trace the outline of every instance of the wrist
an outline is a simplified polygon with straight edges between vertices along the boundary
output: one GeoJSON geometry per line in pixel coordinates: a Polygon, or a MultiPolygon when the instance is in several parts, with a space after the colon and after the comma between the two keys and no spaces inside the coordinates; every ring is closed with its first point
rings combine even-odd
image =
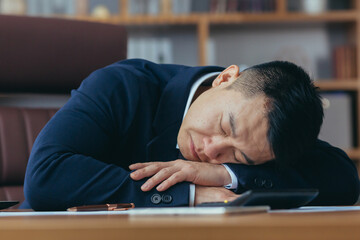
{"type": "Polygon", "coordinates": [[[189,191],[189,206],[192,207],[195,205],[195,200],[196,192],[195,194],[196,188],[195,184],[190,184],[189,187],[190,188],[189,191]]]}
{"type": "Polygon", "coordinates": [[[230,174],[224,165],[222,164],[223,165],[218,165],[220,166],[218,175],[221,176],[222,181],[222,185],[225,186],[232,183],[232,179],[230,174]]]}

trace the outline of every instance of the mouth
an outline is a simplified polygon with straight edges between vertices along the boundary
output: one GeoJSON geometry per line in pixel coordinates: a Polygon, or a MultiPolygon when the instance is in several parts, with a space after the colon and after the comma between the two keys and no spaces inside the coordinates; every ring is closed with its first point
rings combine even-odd
{"type": "Polygon", "coordinates": [[[190,149],[193,156],[195,160],[201,161],[195,149],[194,143],[191,137],[190,138],[190,149]]]}

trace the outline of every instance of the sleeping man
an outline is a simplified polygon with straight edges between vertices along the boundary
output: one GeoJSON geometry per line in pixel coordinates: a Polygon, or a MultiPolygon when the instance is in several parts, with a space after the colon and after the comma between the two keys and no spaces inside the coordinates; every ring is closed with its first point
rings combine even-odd
{"type": "Polygon", "coordinates": [[[292,63],[277,61],[257,65],[240,72],[235,64],[225,69],[213,66],[199,67],[153,63],[145,60],[133,59],[118,62],[90,74],[77,90],[73,90],[71,98],[55,115],[42,130],[34,144],[27,168],[24,189],[26,201],[22,206],[39,210],[62,210],[74,206],[94,204],[132,202],[138,207],[193,206],[203,202],[230,200],[249,189],[280,189],[319,188],[319,195],[310,204],[323,205],[334,205],[353,204],[359,196],[359,180],[355,166],[343,151],[317,139],[323,119],[322,103],[316,88],[306,72],[292,63]]]}

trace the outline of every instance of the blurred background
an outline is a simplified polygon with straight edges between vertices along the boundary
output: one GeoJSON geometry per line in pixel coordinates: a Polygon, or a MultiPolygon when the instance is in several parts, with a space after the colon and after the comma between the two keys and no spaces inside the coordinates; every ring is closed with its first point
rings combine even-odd
{"type": "Polygon", "coordinates": [[[49,18],[66,18],[122,25],[126,26],[128,33],[128,43],[127,54],[128,58],[142,58],[159,63],[169,63],[191,65],[218,65],[226,67],[231,64],[237,64],[243,69],[249,66],[273,60],[286,60],[291,61],[303,67],[320,87],[325,109],[325,118],[320,137],[328,142],[345,150],[356,163],[360,159],[359,104],[360,83],[359,74],[360,69],[359,60],[360,12],[358,1],[354,0],[192,0],[0,0],[0,14],[38,16],[49,18]]]}

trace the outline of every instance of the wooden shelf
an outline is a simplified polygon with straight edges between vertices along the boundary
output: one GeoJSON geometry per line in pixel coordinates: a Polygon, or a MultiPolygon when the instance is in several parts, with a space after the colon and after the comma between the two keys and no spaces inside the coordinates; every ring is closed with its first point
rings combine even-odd
{"type": "Polygon", "coordinates": [[[355,149],[351,149],[345,150],[345,151],[351,159],[353,159],[360,160],[360,148],[353,148],[355,149]]]}
{"type": "Polygon", "coordinates": [[[359,88],[359,84],[357,80],[357,79],[344,79],[338,80],[332,79],[330,80],[317,80],[315,81],[315,85],[321,89],[319,90],[328,91],[334,91],[338,90],[351,91],[357,91],[359,88]]]}
{"type": "Polygon", "coordinates": [[[222,15],[208,15],[207,17],[212,24],[218,24],[225,23],[223,24],[236,23],[275,23],[304,22],[330,22],[334,21],[339,22],[349,22],[356,21],[357,17],[357,12],[353,11],[336,11],[319,14],[293,13],[286,13],[282,14],[276,13],[263,13],[253,14],[237,13],[222,15]]]}
{"type": "Polygon", "coordinates": [[[141,24],[150,25],[154,24],[157,25],[170,25],[197,24],[206,21],[212,24],[230,24],[253,23],[279,23],[324,22],[355,22],[358,16],[356,11],[336,11],[319,14],[293,13],[287,13],[281,14],[276,12],[270,13],[238,13],[216,14],[200,14],[178,15],[159,15],[155,16],[149,15],[136,15],[114,16],[105,19],[88,16],[76,16],[75,19],[81,20],[112,23],[114,24],[137,25],[141,24]]]}
{"type": "Polygon", "coordinates": [[[348,10],[344,11],[331,11],[324,13],[315,14],[299,13],[289,13],[285,14],[280,18],[283,18],[285,22],[286,21],[310,22],[349,22],[356,21],[358,17],[358,12],[354,10],[348,10]]]}
{"type": "Polygon", "coordinates": [[[87,16],[80,16],[75,18],[79,20],[94,21],[98,22],[98,21],[116,24],[133,25],[193,25],[197,24],[200,20],[199,16],[195,15],[183,16],[176,17],[172,16],[165,16],[159,15],[161,16],[138,15],[133,16],[117,17],[115,16],[104,19],[87,16]]]}

